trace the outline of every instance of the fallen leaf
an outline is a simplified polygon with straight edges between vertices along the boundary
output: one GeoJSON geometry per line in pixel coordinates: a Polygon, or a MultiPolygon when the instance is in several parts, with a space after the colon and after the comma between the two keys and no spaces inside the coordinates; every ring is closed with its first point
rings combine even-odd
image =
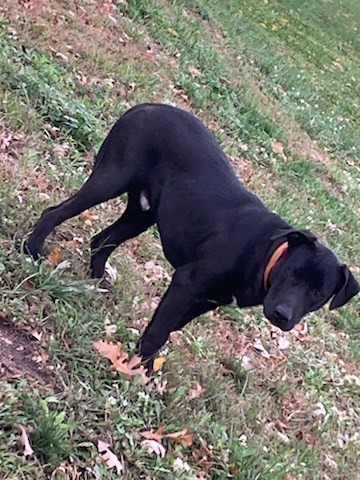
{"type": "Polygon", "coordinates": [[[278,431],[276,432],[278,436],[283,442],[283,443],[287,443],[286,444],[290,442],[290,441],[289,437],[285,434],[281,432],[278,431]]]}
{"type": "Polygon", "coordinates": [[[335,67],[340,69],[343,70],[343,66],[342,65],[338,60],[334,60],[333,62],[332,60],[332,65],[335,67]]]}
{"type": "MultiPolygon", "coordinates": [[[[62,461],[58,467],[50,474],[49,480],[78,480],[79,476],[78,468],[75,463],[64,461],[62,461]]],[[[87,466],[86,471],[86,478],[92,478],[94,479],[98,478],[94,470],[87,466]]],[[[91,444],[91,442],[89,446],[93,444],[91,444]]]]}
{"type": "Polygon", "coordinates": [[[102,459],[106,464],[109,469],[112,468],[116,468],[117,474],[119,475],[124,469],[118,458],[115,453],[110,450],[110,445],[102,440],[98,440],[98,444],[97,447],[99,452],[102,459]]]}
{"type": "Polygon", "coordinates": [[[327,412],[326,411],[324,405],[320,402],[319,402],[314,406],[317,407],[313,410],[312,415],[316,417],[321,415],[325,416],[327,412]]]}
{"type": "Polygon", "coordinates": [[[33,330],[32,332],[31,330],[31,335],[40,342],[41,342],[43,334],[43,332],[39,332],[35,330],[33,330]]]}
{"type": "Polygon", "coordinates": [[[262,356],[266,358],[270,358],[270,354],[264,347],[260,339],[255,339],[255,340],[253,343],[253,347],[258,351],[259,351],[262,356]]]}
{"type": "Polygon", "coordinates": [[[121,351],[122,345],[120,341],[116,344],[100,340],[93,343],[94,348],[104,357],[109,359],[112,363],[116,370],[129,376],[141,375],[142,379],[142,383],[144,384],[148,383],[150,379],[147,375],[147,369],[141,364],[142,360],[140,356],[134,356],[129,360],[128,353],[121,351]]]}
{"type": "Polygon", "coordinates": [[[347,374],[349,375],[345,375],[344,380],[350,384],[354,384],[358,386],[360,386],[360,377],[358,376],[353,375],[351,374],[347,374]]]}
{"type": "Polygon", "coordinates": [[[53,137],[51,138],[56,138],[59,136],[60,128],[47,123],[46,122],[43,126],[46,131],[53,137]]]}
{"type": "Polygon", "coordinates": [[[87,220],[91,220],[90,221],[94,220],[98,220],[99,217],[96,215],[91,214],[89,210],[86,210],[81,213],[81,216],[87,220]]]}
{"type": "Polygon", "coordinates": [[[157,279],[165,279],[170,280],[170,276],[166,270],[162,267],[161,266],[156,264],[154,261],[150,260],[151,261],[146,262],[144,266],[145,270],[150,274],[148,275],[144,275],[144,280],[147,282],[151,282],[156,280],[157,279]]]}
{"type": "Polygon", "coordinates": [[[166,451],[163,445],[155,440],[143,440],[141,443],[142,448],[146,450],[149,454],[154,453],[159,456],[164,457],[166,452],[166,451]]]}
{"type": "Polygon", "coordinates": [[[175,37],[179,37],[179,33],[174,29],[170,28],[168,28],[168,32],[175,37]]]}
{"type": "MultiPolygon", "coordinates": [[[[216,458],[213,453],[211,448],[203,444],[201,444],[199,449],[194,450],[192,453],[193,457],[197,464],[201,468],[206,472],[208,472],[214,464],[216,460],[216,458]]],[[[207,476],[203,477],[207,479],[207,476]]]]}
{"type": "Polygon", "coordinates": [[[278,338],[278,348],[281,350],[287,349],[290,345],[290,341],[284,336],[278,338]]]}
{"type": "Polygon", "coordinates": [[[4,131],[0,132],[0,151],[6,151],[14,141],[21,140],[22,136],[9,131],[4,131]]]}
{"type": "Polygon", "coordinates": [[[190,467],[187,462],[184,462],[181,458],[177,458],[173,464],[172,466],[174,471],[190,471],[190,467]]]}
{"type": "Polygon", "coordinates": [[[325,454],[324,463],[332,469],[336,469],[338,468],[338,464],[334,461],[332,456],[329,454],[325,454]]]}
{"type": "Polygon", "coordinates": [[[171,439],[177,443],[181,444],[184,442],[189,446],[191,446],[193,442],[194,438],[194,434],[188,432],[187,428],[177,432],[164,434],[163,431],[164,427],[161,423],[155,433],[153,430],[142,432],[141,436],[147,439],[155,440],[161,442],[162,438],[167,438],[171,439]]]}
{"type": "Polygon", "coordinates": [[[23,455],[24,457],[32,455],[34,452],[30,444],[27,433],[24,426],[18,423],[16,423],[13,425],[21,431],[21,435],[19,441],[19,442],[24,448],[23,455]]]}
{"type": "Polygon", "coordinates": [[[188,67],[188,71],[192,76],[197,77],[201,75],[201,70],[193,66],[189,66],[191,67],[188,67]]]}
{"type": "Polygon", "coordinates": [[[245,355],[243,355],[241,359],[241,363],[242,367],[247,371],[250,371],[254,369],[254,367],[252,363],[251,358],[245,355]]]}
{"type": "Polygon", "coordinates": [[[110,343],[103,341],[99,340],[101,341],[95,342],[94,341],[93,345],[98,352],[104,357],[109,359],[113,364],[115,364],[120,354],[122,344],[119,342],[115,344],[111,342],[110,343]]]}
{"type": "Polygon", "coordinates": [[[155,377],[152,382],[149,382],[146,386],[146,388],[145,388],[147,392],[154,392],[160,394],[158,395],[162,395],[164,394],[166,390],[167,384],[168,383],[166,379],[164,380],[161,378],[155,377]]]}
{"type": "Polygon", "coordinates": [[[104,319],[104,323],[105,331],[106,336],[110,336],[117,332],[117,327],[114,323],[113,325],[110,320],[107,317],[104,319]]]}
{"type": "Polygon", "coordinates": [[[165,433],[164,437],[169,438],[173,440],[177,443],[181,443],[184,442],[189,446],[191,446],[194,440],[194,434],[192,433],[188,433],[187,427],[186,429],[185,427],[182,431],[166,434],[165,433]]]}
{"type": "Polygon", "coordinates": [[[304,328],[304,324],[300,323],[299,323],[295,325],[294,330],[298,332],[302,332],[304,328]]]}
{"type": "Polygon", "coordinates": [[[53,153],[57,156],[62,158],[66,156],[69,151],[70,147],[70,145],[66,142],[64,142],[60,144],[56,144],[53,148],[53,153]]]}
{"type": "Polygon", "coordinates": [[[145,438],[146,439],[152,440],[161,441],[163,437],[163,433],[164,425],[161,423],[155,433],[153,430],[146,431],[141,433],[141,436],[145,438]]]}
{"type": "Polygon", "coordinates": [[[272,144],[272,148],[274,153],[278,154],[280,156],[285,160],[287,160],[287,158],[285,154],[284,153],[284,148],[283,144],[279,141],[274,141],[272,144]]]}
{"type": "Polygon", "coordinates": [[[153,368],[154,372],[161,370],[166,360],[166,358],[164,357],[158,357],[154,359],[153,364],[153,368]]]}
{"type": "Polygon", "coordinates": [[[58,58],[60,58],[66,62],[70,61],[69,60],[68,57],[64,54],[60,52],[57,52],[55,56],[58,58]]]}
{"type": "Polygon", "coordinates": [[[67,242],[68,247],[72,249],[74,251],[76,251],[79,247],[79,242],[77,238],[75,238],[67,242]]]}
{"type": "Polygon", "coordinates": [[[204,389],[199,383],[197,383],[195,388],[189,389],[188,396],[191,399],[197,398],[203,393],[204,389]]]}
{"type": "Polygon", "coordinates": [[[60,263],[61,262],[62,254],[62,249],[61,245],[56,245],[54,249],[47,257],[47,258],[50,262],[51,263],[56,265],[60,263]]]}

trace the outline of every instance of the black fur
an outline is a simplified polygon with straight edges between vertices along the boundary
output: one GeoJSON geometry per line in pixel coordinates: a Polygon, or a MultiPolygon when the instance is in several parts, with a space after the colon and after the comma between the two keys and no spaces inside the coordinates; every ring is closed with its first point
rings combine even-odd
{"type": "Polygon", "coordinates": [[[170,332],[181,328],[194,318],[220,305],[230,304],[235,298],[239,308],[263,304],[265,316],[283,330],[290,330],[304,315],[321,307],[332,298],[330,308],[339,308],[359,292],[359,285],[346,265],[341,264],[336,256],[310,232],[293,228],[277,215],[269,211],[260,200],[241,184],[220,147],[204,125],[191,114],[170,106],[154,104],[143,104],[135,107],[124,114],[114,126],[98,152],[93,172],[85,184],[74,196],[57,206],[46,209],[26,243],[27,250],[35,260],[40,255],[45,237],[60,223],[99,203],[128,192],[128,206],[122,217],[92,239],[91,271],[93,277],[103,277],[106,259],[120,243],[139,234],[155,223],[158,225],[165,256],[175,269],[171,283],[140,341],[140,353],[145,358],[151,358],[166,341],[170,332]],[[270,272],[268,292],[264,286],[264,269],[275,247],[287,240],[290,246],[270,272]]]}

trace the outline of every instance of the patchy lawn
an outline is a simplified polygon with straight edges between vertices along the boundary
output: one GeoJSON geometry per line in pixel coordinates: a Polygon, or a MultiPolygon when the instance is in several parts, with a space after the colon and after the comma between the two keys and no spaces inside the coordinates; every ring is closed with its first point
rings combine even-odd
{"type": "Polygon", "coordinates": [[[62,225],[46,239],[45,261],[35,265],[21,253],[21,245],[43,209],[60,201],[81,186],[91,169],[93,156],[115,119],[129,107],[144,101],[168,102],[193,111],[204,121],[220,141],[243,182],[289,222],[312,229],[360,274],[360,206],[359,35],[360,10],[356,1],[238,1],[66,0],[7,0],[0,8],[0,283],[2,290],[0,316],[0,479],[127,479],[354,480],[359,472],[360,306],[358,298],[337,312],[322,311],[312,315],[288,335],[277,330],[264,320],[261,309],[223,309],[198,319],[180,333],[172,334],[170,348],[161,354],[159,369],[151,383],[136,373],[136,365],[124,374],[124,365],[165,290],[172,272],[163,256],[156,227],[121,246],[111,257],[113,284],[110,292],[88,278],[89,238],[124,212],[126,197],[110,201],[62,225]],[[106,359],[93,344],[101,340],[114,348],[106,359]]]}

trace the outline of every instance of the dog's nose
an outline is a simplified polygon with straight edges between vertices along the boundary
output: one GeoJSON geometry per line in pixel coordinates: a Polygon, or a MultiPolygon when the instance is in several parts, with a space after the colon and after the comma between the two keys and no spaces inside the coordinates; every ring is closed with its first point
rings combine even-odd
{"type": "Polygon", "coordinates": [[[279,321],[286,322],[290,321],[292,319],[293,313],[291,308],[285,305],[280,305],[275,308],[273,315],[275,319],[275,320],[279,321]]]}

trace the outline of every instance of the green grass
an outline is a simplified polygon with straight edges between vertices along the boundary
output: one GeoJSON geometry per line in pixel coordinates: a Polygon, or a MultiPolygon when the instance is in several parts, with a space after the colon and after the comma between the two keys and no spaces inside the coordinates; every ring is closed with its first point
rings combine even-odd
{"type": "Polygon", "coordinates": [[[203,1],[130,0],[107,10],[83,1],[84,10],[76,10],[71,0],[19,12],[17,3],[8,0],[0,24],[0,131],[11,139],[2,147],[0,173],[0,284],[2,289],[0,347],[9,348],[1,335],[8,331],[10,342],[19,337],[22,364],[2,367],[0,385],[0,479],[118,478],[114,469],[108,469],[95,449],[98,438],[108,442],[124,467],[124,478],[189,479],[285,480],[354,479],[358,474],[359,385],[360,307],[358,298],[337,313],[324,310],[308,317],[309,332],[288,334],[290,346],[281,352],[278,347],[278,331],[264,320],[261,309],[230,309],[194,322],[171,344],[163,372],[156,381],[167,381],[164,392],[146,390],[137,379],[129,379],[109,369],[109,363],[94,350],[92,341],[105,338],[105,318],[118,328],[109,339],[122,342],[126,351],[133,352],[141,329],[154,310],[150,304],[164,293],[167,281],[151,275],[144,264],[151,260],[171,272],[159,248],[159,235],[155,228],[118,249],[110,258],[119,275],[110,295],[88,278],[89,238],[119,217],[124,198],[93,209],[91,220],[80,216],[62,225],[47,239],[46,254],[61,246],[61,265],[30,263],[21,252],[21,243],[44,208],[63,199],[80,187],[90,171],[93,155],[116,117],[130,106],[143,101],[167,101],[192,110],[208,124],[228,154],[252,167],[247,184],[273,209],[295,225],[312,229],[359,273],[360,127],[358,116],[359,38],[357,28],[360,10],[355,0],[310,2],[203,1]],[[166,457],[151,456],[141,446],[141,431],[156,429],[163,421],[167,433],[187,428],[196,435],[190,447],[165,440],[166,457]],[[15,422],[25,426],[35,455],[23,459],[15,422]],[[283,142],[286,158],[277,155],[272,147],[274,140],[283,142]],[[173,471],[177,458],[188,463],[190,471],[173,471]],[[272,356],[265,358],[253,345],[258,340],[272,356]],[[192,399],[189,392],[200,384],[202,394],[192,399]],[[320,401],[326,413],[316,414],[320,401]]]}

